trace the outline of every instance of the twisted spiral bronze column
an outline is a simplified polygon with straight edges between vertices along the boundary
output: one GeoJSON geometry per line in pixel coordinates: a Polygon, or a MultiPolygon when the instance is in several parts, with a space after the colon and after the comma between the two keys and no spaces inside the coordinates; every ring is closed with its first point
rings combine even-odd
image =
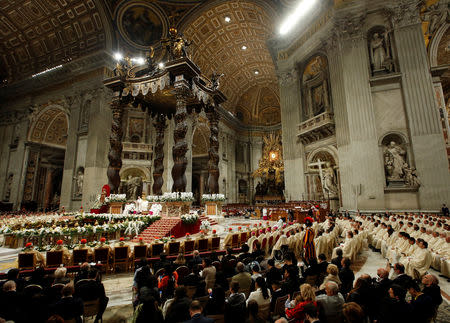
{"type": "Polygon", "coordinates": [[[164,164],[163,165],[164,157],[164,134],[166,127],[166,122],[164,114],[158,114],[156,118],[156,122],[154,124],[156,131],[155,156],[153,164],[154,165],[153,172],[153,183],[152,190],[154,195],[162,195],[161,189],[163,184],[163,180],[164,164]]]}
{"type": "Polygon", "coordinates": [[[214,110],[213,106],[207,110],[207,117],[209,121],[210,127],[210,145],[209,150],[208,173],[209,171],[208,182],[209,194],[215,194],[219,193],[219,186],[218,182],[220,173],[219,172],[219,142],[218,138],[219,130],[218,126],[220,115],[214,110]]]}
{"type": "Polygon", "coordinates": [[[108,155],[109,164],[107,172],[108,182],[112,193],[117,194],[120,184],[120,177],[119,173],[122,166],[122,142],[123,132],[122,128],[123,110],[123,106],[118,98],[113,100],[111,104],[112,116],[113,116],[110,137],[110,149],[108,155]]]}
{"type": "Polygon", "coordinates": [[[173,181],[172,192],[185,192],[186,188],[186,179],[185,172],[187,165],[187,161],[186,154],[188,147],[185,137],[187,132],[187,124],[186,120],[187,114],[186,104],[187,98],[187,89],[184,87],[180,87],[176,89],[176,112],[174,118],[175,122],[174,137],[174,146],[172,152],[173,160],[174,164],[172,170],[172,175],[173,181]]]}

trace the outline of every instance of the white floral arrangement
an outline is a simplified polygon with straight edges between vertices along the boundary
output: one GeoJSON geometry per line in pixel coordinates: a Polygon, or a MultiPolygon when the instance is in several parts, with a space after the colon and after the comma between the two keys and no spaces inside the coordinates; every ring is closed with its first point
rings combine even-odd
{"type": "Polygon", "coordinates": [[[203,194],[202,197],[202,201],[205,202],[224,202],[226,199],[224,194],[203,194]]]}
{"type": "Polygon", "coordinates": [[[159,215],[162,210],[162,205],[158,203],[153,203],[150,209],[149,214],[152,214],[154,216],[159,216],[159,215]]]}
{"type": "Polygon", "coordinates": [[[165,193],[161,196],[147,196],[147,201],[152,202],[193,202],[194,200],[194,196],[192,192],[175,192],[171,193],[165,193]]]}
{"type": "Polygon", "coordinates": [[[204,220],[201,222],[200,229],[201,230],[203,230],[205,232],[209,231],[211,229],[211,225],[209,221],[208,220],[204,220]]]}
{"type": "Polygon", "coordinates": [[[184,224],[194,224],[198,221],[199,217],[198,215],[194,214],[183,214],[185,215],[181,215],[181,219],[184,224]]]}
{"type": "Polygon", "coordinates": [[[126,194],[110,194],[110,196],[105,198],[105,202],[125,202],[127,201],[126,196],[126,194]]]}

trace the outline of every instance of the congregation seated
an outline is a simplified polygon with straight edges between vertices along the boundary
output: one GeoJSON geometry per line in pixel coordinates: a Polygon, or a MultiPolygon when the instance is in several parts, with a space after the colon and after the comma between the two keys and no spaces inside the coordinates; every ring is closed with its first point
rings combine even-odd
{"type": "MultiPolygon", "coordinates": [[[[304,322],[319,319],[323,322],[364,322],[375,320],[379,323],[405,321],[409,312],[419,313],[424,320],[428,320],[434,316],[442,300],[437,279],[430,275],[422,275],[423,288],[416,286],[411,275],[421,271],[416,268],[405,273],[405,264],[393,263],[393,277],[389,276],[390,266],[378,269],[375,278],[363,273],[354,283],[355,275],[352,269],[352,258],[356,259],[369,237],[368,228],[373,222],[369,220],[360,221],[350,218],[339,217],[316,225],[325,231],[322,235],[337,235],[329,243],[317,257],[306,262],[294,248],[298,248],[298,244],[284,245],[279,259],[267,258],[263,255],[250,253],[248,245],[243,244],[240,250],[230,248],[222,258],[219,253],[200,253],[195,249],[193,256],[181,254],[175,259],[162,253],[159,260],[144,258],[137,260],[133,281],[134,296],[133,301],[134,308],[133,322],[211,322],[215,320],[236,323],[243,322],[262,322],[288,319],[292,322],[304,322]],[[336,256],[331,259],[331,253],[340,238],[350,238],[353,252],[347,253],[335,249],[336,256]],[[271,319],[275,309],[281,308],[284,317],[271,319]],[[410,304],[405,301],[406,289],[414,298],[410,304]],[[189,269],[180,268],[180,279],[175,268],[187,263],[189,269]],[[286,294],[290,299],[284,304],[286,294]]],[[[74,278],[75,292],[64,286],[61,297],[53,297],[49,290],[52,281],[73,286],[68,277],[60,276],[61,268],[56,269],[54,274],[48,273],[41,267],[35,270],[28,282],[21,282],[18,276],[19,270],[11,272],[11,282],[3,283],[4,292],[0,293],[1,300],[11,305],[12,316],[2,308],[0,316],[16,317],[17,322],[27,322],[28,314],[23,312],[25,296],[20,293],[8,293],[14,296],[9,299],[4,295],[16,288],[14,284],[25,286],[30,284],[42,286],[41,296],[48,297],[48,306],[42,310],[42,316],[60,315],[65,319],[71,316],[79,321],[83,311],[83,304],[100,298],[100,310],[95,321],[100,319],[108,303],[108,298],[96,270],[86,263],[80,266],[74,278]]],[[[426,247],[419,234],[428,234],[411,226],[417,236],[414,241],[426,247]]],[[[294,229],[293,236],[302,231],[294,229]]],[[[390,244],[386,249],[386,256],[390,248],[390,244]]],[[[388,224],[384,230],[389,230],[388,224]]]]}

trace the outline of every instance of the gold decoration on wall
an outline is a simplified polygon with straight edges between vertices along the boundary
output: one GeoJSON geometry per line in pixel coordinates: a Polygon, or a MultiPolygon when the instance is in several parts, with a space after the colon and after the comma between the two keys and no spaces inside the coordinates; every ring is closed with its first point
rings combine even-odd
{"type": "Polygon", "coordinates": [[[268,175],[270,170],[275,170],[276,182],[283,181],[282,177],[284,172],[284,164],[282,156],[282,147],[280,134],[272,133],[263,137],[264,142],[262,156],[259,162],[259,166],[257,170],[251,175],[254,177],[261,177],[266,178],[268,175]]]}

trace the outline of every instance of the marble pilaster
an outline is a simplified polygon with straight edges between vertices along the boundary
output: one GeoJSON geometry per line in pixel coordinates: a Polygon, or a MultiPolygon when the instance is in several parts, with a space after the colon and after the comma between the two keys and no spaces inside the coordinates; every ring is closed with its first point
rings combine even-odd
{"type": "Polygon", "coordinates": [[[419,207],[425,209],[438,209],[441,203],[450,199],[450,179],[447,157],[444,140],[442,134],[442,126],[439,120],[439,113],[436,103],[426,48],[424,42],[417,6],[407,4],[404,0],[394,9],[392,17],[400,70],[403,74],[402,81],[402,86],[405,102],[405,108],[410,132],[413,157],[413,163],[416,168],[421,187],[419,189],[419,207]]]}
{"type": "Polygon", "coordinates": [[[279,81],[280,85],[280,102],[281,112],[282,134],[283,156],[284,166],[285,170],[284,174],[285,180],[285,196],[287,200],[300,200],[305,191],[304,171],[303,146],[297,139],[298,125],[300,123],[301,99],[298,76],[298,71],[293,68],[281,73],[279,81]]]}
{"type": "MultiPolygon", "coordinates": [[[[384,175],[383,162],[379,151],[373,105],[369,80],[369,60],[364,26],[365,16],[351,16],[339,22],[339,32],[340,52],[334,59],[342,62],[342,79],[340,83],[344,90],[335,87],[337,100],[337,107],[336,132],[338,144],[341,185],[345,189],[342,193],[342,204],[344,209],[373,209],[384,204],[384,175]],[[342,104],[347,108],[343,114],[342,104]],[[348,140],[350,147],[345,147],[348,140]]],[[[332,71],[334,75],[336,80],[336,71],[332,71]]]]}

